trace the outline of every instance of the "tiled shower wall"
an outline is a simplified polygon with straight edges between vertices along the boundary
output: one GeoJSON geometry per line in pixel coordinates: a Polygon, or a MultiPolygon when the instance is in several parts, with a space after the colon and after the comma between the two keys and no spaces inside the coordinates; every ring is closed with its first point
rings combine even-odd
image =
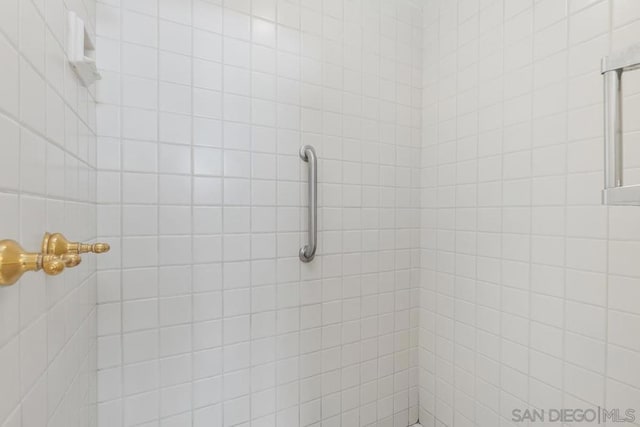
{"type": "Polygon", "coordinates": [[[373,425],[403,427],[417,420],[417,314],[421,78],[421,9],[406,1],[314,0],[213,0],[103,1],[98,4],[98,61],[104,77],[98,88],[99,234],[114,245],[114,256],[100,259],[98,321],[98,414],[100,427],[137,426],[344,426],[373,425]],[[301,264],[297,250],[306,240],[306,166],[297,155],[303,144],[315,145],[319,158],[319,252],[313,264],[301,264]]]}
{"type": "MultiPolygon", "coordinates": [[[[640,30],[640,3],[628,0],[595,1],[565,0],[427,0],[424,11],[424,72],[422,266],[420,330],[420,421],[426,426],[483,426],[512,425],[512,409],[592,408],[596,406],[639,410],[640,394],[640,308],[640,232],[637,207],[601,207],[603,114],[600,57],[638,41],[640,30]]],[[[640,114],[639,77],[631,74],[624,78],[626,146],[630,171],[637,167],[638,118],[640,114]]],[[[637,168],[628,180],[637,182],[637,168]]]]}
{"type": "MultiPolygon", "coordinates": [[[[0,239],[15,239],[28,251],[39,252],[44,231],[62,232],[72,239],[89,240],[96,238],[96,153],[94,93],[83,88],[66,62],[65,41],[67,10],[73,10],[85,19],[91,32],[95,26],[95,2],[90,0],[65,1],[59,0],[7,0],[0,2],[0,219],[0,239]]],[[[0,288],[0,424],[4,427],[76,427],[95,426],[96,348],[96,264],[93,257],[86,257],[81,265],[57,277],[46,277],[42,272],[25,274],[15,286],[0,288]]]]}

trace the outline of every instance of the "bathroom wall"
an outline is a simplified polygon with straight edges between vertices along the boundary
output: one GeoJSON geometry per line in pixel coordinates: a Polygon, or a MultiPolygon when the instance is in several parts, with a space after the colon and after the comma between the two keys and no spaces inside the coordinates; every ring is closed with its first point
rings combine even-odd
{"type": "Polygon", "coordinates": [[[422,11],[407,1],[313,0],[236,0],[230,1],[150,0],[131,2],[107,0],[98,3],[98,61],[104,77],[98,88],[99,235],[114,245],[114,256],[100,258],[98,294],[98,414],[100,427],[137,426],[344,426],[371,425],[403,427],[418,419],[417,371],[420,126],[422,11]],[[319,155],[319,250],[314,263],[301,264],[297,251],[306,241],[306,166],[297,154],[303,144],[313,144],[319,155]]]}
{"type": "MultiPolygon", "coordinates": [[[[638,41],[640,30],[640,5],[637,1],[426,0],[424,12],[424,75],[422,179],[422,269],[420,313],[420,421],[426,426],[476,426],[523,425],[511,422],[513,409],[540,408],[640,408],[640,340],[640,310],[637,302],[640,296],[640,230],[637,207],[601,207],[603,134],[602,81],[599,70],[601,56],[638,41]]],[[[629,73],[624,82],[626,146],[631,172],[629,182],[637,182],[637,147],[640,92],[639,77],[629,73]]]]}
{"type": "MultiPolygon", "coordinates": [[[[96,153],[94,92],[82,88],[66,61],[64,45],[68,10],[73,10],[86,20],[92,33],[95,26],[95,2],[90,0],[62,1],[5,0],[0,3],[0,216],[0,239],[15,239],[27,250],[39,252],[44,231],[62,232],[70,238],[90,240],[96,238],[96,153]]],[[[27,273],[15,286],[0,288],[0,424],[4,427],[83,427],[96,425],[96,265],[93,257],[85,257],[81,265],[57,277],[47,277],[42,273],[27,273]]]]}

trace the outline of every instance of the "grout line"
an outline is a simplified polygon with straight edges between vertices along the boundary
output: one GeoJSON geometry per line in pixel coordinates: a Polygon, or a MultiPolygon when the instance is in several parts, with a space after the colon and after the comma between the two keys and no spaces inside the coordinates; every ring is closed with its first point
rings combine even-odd
{"type": "MultiPolygon", "coordinates": [[[[452,239],[453,253],[456,255],[458,250],[457,237],[460,232],[460,207],[457,199],[460,192],[461,185],[458,181],[458,175],[460,168],[460,162],[458,149],[460,145],[460,139],[458,126],[456,126],[451,144],[455,146],[455,165],[453,166],[456,175],[453,184],[453,199],[451,208],[453,212],[452,239]]],[[[456,331],[458,322],[456,318],[455,305],[457,301],[455,283],[457,276],[458,262],[454,255],[452,262],[452,272],[453,288],[450,295],[446,295],[452,300],[453,307],[452,332],[451,343],[453,358],[451,361],[452,369],[454,372],[456,368],[455,360],[458,353],[456,349],[456,339],[457,335],[456,331]]],[[[459,91],[458,77],[462,71],[459,65],[458,55],[460,50],[459,40],[460,14],[460,4],[456,4],[455,9],[455,27],[458,31],[456,33],[456,43],[453,55],[455,55],[455,74],[456,78],[453,84],[456,96],[459,91]]],[[[458,125],[460,109],[456,98],[454,109],[454,114],[456,125],[458,125]]],[[[449,407],[454,415],[457,410],[455,398],[449,407]]],[[[452,386],[455,391],[458,382],[454,374],[452,380],[452,386]]],[[[452,420],[455,421],[455,414],[452,420]]]]}
{"type": "MultiPolygon", "coordinates": [[[[252,364],[253,358],[253,349],[252,347],[254,326],[253,323],[253,297],[252,293],[253,285],[253,253],[252,238],[254,230],[253,213],[253,170],[254,152],[249,153],[249,169],[248,173],[249,179],[249,199],[248,208],[250,237],[248,238],[249,252],[249,281],[248,285],[249,305],[249,313],[247,314],[249,322],[249,362],[248,370],[250,378],[253,370],[252,364]]],[[[251,127],[250,132],[250,139],[247,146],[252,147],[254,118],[253,113],[253,77],[249,74],[249,94],[250,98],[249,121],[251,127]]],[[[249,69],[253,70],[253,20],[250,15],[249,22],[249,69]]],[[[251,399],[249,403],[249,422],[253,423],[254,411],[251,399]]],[[[252,383],[250,383],[248,392],[250,397],[254,396],[252,383]]],[[[223,157],[223,171],[226,175],[226,166],[223,157]]],[[[249,8],[252,9],[252,1],[249,0],[249,8]]],[[[222,72],[224,76],[224,66],[222,72]]]]}
{"type": "MultiPolygon", "coordinates": [[[[156,232],[155,236],[156,246],[156,264],[153,269],[158,280],[155,284],[156,318],[156,324],[154,328],[157,338],[156,374],[158,379],[158,385],[155,390],[158,393],[156,397],[159,410],[153,418],[160,421],[161,417],[162,400],[162,385],[163,381],[162,368],[163,359],[166,359],[172,356],[163,357],[162,353],[161,302],[159,280],[161,272],[161,267],[160,263],[162,246],[160,230],[161,214],[160,199],[161,195],[160,180],[160,166],[161,148],[159,145],[156,150],[156,171],[153,175],[155,179],[156,200],[152,204],[155,208],[156,232]]],[[[158,140],[160,135],[160,108],[161,104],[160,73],[160,43],[161,39],[160,28],[162,21],[160,16],[161,0],[154,0],[157,10],[157,16],[153,17],[156,23],[156,27],[154,53],[155,64],[157,72],[157,76],[155,81],[156,99],[155,109],[150,110],[155,114],[156,125],[155,130],[158,140]]],[[[124,104],[124,77],[122,81],[123,96],[120,103],[124,104]]],[[[124,188],[124,180],[120,183],[124,188]]],[[[124,64],[124,58],[121,65],[124,64]]]]}
{"type": "MultiPolygon", "coordinates": [[[[195,414],[197,409],[195,405],[196,395],[196,374],[195,365],[196,351],[195,347],[196,337],[196,328],[195,303],[196,293],[194,292],[195,272],[195,268],[196,264],[192,263],[189,267],[190,276],[189,293],[191,316],[190,330],[191,338],[190,354],[191,360],[191,377],[190,386],[191,396],[190,409],[191,427],[197,427],[195,414]]],[[[195,122],[193,113],[195,110],[194,92],[195,82],[195,55],[189,59],[190,68],[190,109],[191,113],[190,122],[190,168],[193,173],[195,170],[195,139],[194,124],[195,122]]],[[[190,185],[190,217],[191,223],[190,230],[191,234],[190,238],[191,255],[193,260],[195,253],[195,240],[196,236],[195,231],[195,180],[193,175],[189,179],[190,185]]],[[[194,51],[195,41],[194,29],[195,13],[194,2],[191,2],[191,9],[191,50],[194,51]]],[[[161,70],[159,65],[158,70],[158,77],[160,81],[161,70]]],[[[160,132],[158,132],[158,140],[162,139],[160,132]]]]}
{"type": "MultiPolygon", "coordinates": [[[[603,387],[603,400],[602,404],[606,408],[608,407],[609,371],[609,350],[611,346],[609,339],[610,315],[610,307],[609,303],[610,289],[610,276],[611,276],[609,259],[610,255],[611,223],[612,216],[610,211],[616,207],[604,206],[606,212],[605,216],[606,224],[605,236],[606,240],[606,245],[605,254],[606,258],[605,283],[605,302],[604,348],[603,387]]],[[[609,53],[613,48],[613,33],[614,29],[613,18],[614,11],[613,1],[608,1],[608,27],[609,53]]],[[[620,89],[622,91],[622,81],[620,89]]],[[[569,105],[569,100],[566,104],[569,105]]]]}
{"type": "MultiPolygon", "coordinates": [[[[120,363],[119,363],[121,387],[119,398],[121,407],[120,420],[123,426],[125,424],[125,399],[123,395],[125,380],[124,368],[125,364],[125,341],[124,296],[124,276],[125,272],[124,265],[124,224],[123,183],[124,175],[122,166],[124,163],[124,153],[122,141],[123,139],[122,110],[121,103],[124,98],[123,81],[123,76],[120,72],[118,76],[119,88],[119,104],[117,110],[119,126],[118,133],[118,139],[120,162],[120,170],[118,171],[119,183],[118,201],[119,211],[119,244],[120,248],[119,277],[119,291],[120,321],[120,363]]],[[[123,53],[121,48],[119,54],[119,61],[121,65],[123,61],[123,53]]],[[[122,8],[119,8],[120,23],[122,22],[123,14],[122,8]]],[[[123,40],[123,30],[120,26],[120,40],[123,40]]]]}
{"type": "MultiPolygon", "coordinates": [[[[381,273],[383,273],[379,267],[376,270],[377,281],[376,298],[377,296],[378,306],[376,311],[377,317],[377,324],[376,334],[380,337],[379,328],[380,318],[382,317],[380,311],[380,300],[383,294],[380,290],[381,273]]],[[[384,204],[381,199],[380,204],[380,208],[378,211],[378,223],[379,225],[383,223],[384,204]]],[[[382,358],[380,352],[380,345],[377,346],[376,369],[379,373],[382,358]]],[[[382,10],[381,3],[377,3],[378,21],[378,25],[381,26],[383,13],[382,10]]],[[[377,93],[381,94],[380,71],[380,66],[378,63],[377,82],[377,93]]],[[[380,421],[379,405],[379,400],[377,395],[375,402],[376,404],[376,422],[380,421]]],[[[383,166],[379,153],[378,160],[379,163],[378,168],[379,177],[378,178],[378,184],[381,180],[380,173],[383,167],[388,165],[383,166]]],[[[382,52],[382,36],[379,34],[377,41],[377,47],[378,51],[382,52]]],[[[377,140],[382,141],[382,135],[381,126],[377,125],[377,140]]],[[[382,227],[379,227],[378,234],[378,241],[382,243],[383,231],[382,227]]],[[[380,121],[380,109],[377,109],[376,120],[380,121]]],[[[377,386],[380,382],[380,378],[376,378],[377,386]]]]}
{"type": "MultiPolygon", "coordinates": [[[[23,107],[22,102],[23,95],[21,82],[23,74],[23,57],[18,47],[16,51],[18,62],[18,99],[17,122],[19,143],[18,156],[19,161],[23,161],[23,132],[22,117],[21,111],[23,107]]],[[[18,183],[17,206],[20,225],[23,217],[23,196],[22,192],[23,184],[21,163],[18,163],[18,183]]],[[[21,338],[23,330],[23,326],[22,311],[18,309],[18,324],[15,339],[17,340],[16,345],[18,353],[19,358],[22,352],[22,342],[21,338]]],[[[18,11],[18,46],[21,44],[21,15],[24,4],[19,2],[17,7],[18,11]]],[[[22,394],[22,369],[18,369],[18,402],[21,403],[24,397],[22,394]]],[[[47,365],[46,372],[54,358],[50,358],[49,339],[49,327],[46,331],[47,342],[45,347],[47,352],[47,365]]],[[[17,293],[18,308],[22,305],[22,288],[13,291],[17,293]]],[[[45,307],[49,310],[49,293],[45,291],[45,307]]],[[[25,238],[23,234],[22,227],[20,227],[18,234],[21,240],[25,238]]],[[[5,344],[0,349],[4,349],[11,343],[11,339],[7,339],[5,344]]],[[[44,165],[46,169],[46,149],[45,151],[44,165]]],[[[45,213],[48,214],[48,209],[45,202],[45,213]]],[[[46,186],[43,197],[46,197],[46,186]]],[[[20,408],[20,403],[15,407],[20,408]]]]}
{"type": "MultiPolygon", "coordinates": [[[[530,142],[530,153],[529,166],[530,170],[529,185],[529,207],[530,211],[528,236],[529,240],[528,251],[528,267],[527,314],[527,370],[526,374],[527,386],[527,390],[526,403],[532,408],[531,393],[532,351],[532,330],[533,322],[532,318],[533,306],[533,292],[532,288],[533,284],[533,251],[534,205],[533,201],[534,175],[534,143],[533,138],[530,142]]],[[[531,30],[532,34],[531,43],[531,66],[533,71],[536,62],[535,57],[536,10],[538,3],[534,3],[531,8],[531,30]]],[[[533,127],[535,112],[535,92],[541,88],[536,89],[536,79],[535,72],[531,72],[531,115],[530,119],[533,127]]]]}
{"type": "MultiPolygon", "coordinates": [[[[568,235],[567,231],[568,225],[568,208],[569,204],[567,187],[568,189],[568,160],[569,120],[567,119],[564,127],[565,137],[563,142],[565,157],[565,176],[564,180],[565,186],[563,229],[563,240],[564,244],[563,253],[562,278],[563,282],[562,293],[562,330],[561,334],[562,348],[560,349],[561,359],[562,378],[560,382],[561,392],[560,397],[562,408],[566,407],[566,358],[567,310],[567,249],[568,235]]],[[[569,1],[565,1],[565,13],[567,24],[566,34],[567,70],[569,74],[570,66],[570,39],[571,23],[569,7],[569,1]]],[[[569,96],[569,89],[567,84],[565,96],[567,100],[567,114],[568,116],[569,96]]],[[[567,80],[565,75],[565,82],[567,80]]]]}
{"type": "MultiPolygon", "coordinates": [[[[275,242],[275,275],[276,281],[273,285],[275,302],[272,310],[265,310],[265,313],[272,311],[274,318],[274,329],[278,337],[278,299],[279,295],[278,282],[278,277],[280,273],[279,262],[280,256],[279,252],[280,248],[276,237],[275,242]]],[[[279,2],[275,2],[274,7],[274,46],[273,46],[275,58],[274,59],[275,67],[273,75],[273,82],[275,86],[274,92],[274,101],[277,105],[278,100],[277,89],[278,80],[279,56],[277,53],[278,41],[277,23],[278,19],[279,2]]],[[[278,222],[277,203],[280,193],[280,189],[277,184],[279,179],[280,151],[278,140],[277,129],[275,132],[275,145],[274,149],[275,157],[275,181],[274,185],[276,218],[275,233],[277,236],[278,228],[278,222]]],[[[275,362],[271,373],[274,386],[275,395],[273,399],[274,403],[274,417],[277,424],[279,402],[277,390],[277,364],[275,362]]],[[[276,339],[272,344],[275,354],[277,355],[278,348],[276,339]]],[[[276,130],[279,117],[278,110],[276,107],[276,130]]],[[[253,150],[253,137],[250,145],[253,150]]],[[[253,41],[253,33],[251,37],[253,41]]],[[[253,193],[252,196],[251,194],[253,203],[253,193]]]]}
{"type": "MultiPolygon", "coordinates": [[[[479,209],[480,201],[478,188],[480,181],[479,155],[480,151],[480,113],[481,109],[478,102],[476,116],[478,127],[476,131],[475,173],[475,223],[476,229],[474,235],[475,240],[474,261],[474,281],[478,281],[478,255],[479,249],[478,238],[480,233],[478,225],[479,221],[479,209]]],[[[475,401],[478,388],[478,356],[477,352],[478,332],[478,300],[477,296],[478,290],[474,289],[473,299],[474,311],[474,323],[473,327],[474,333],[473,353],[474,351],[473,366],[473,390],[474,394],[472,397],[475,401]]],[[[473,424],[477,422],[478,415],[477,405],[474,405],[472,410],[473,412],[473,424]]],[[[478,68],[476,72],[476,76],[477,88],[481,84],[480,79],[480,72],[478,68]]],[[[480,40],[480,30],[478,25],[476,37],[480,40]]],[[[477,53],[478,58],[477,65],[479,62],[479,46],[477,53]]],[[[478,9],[478,17],[480,12],[478,9]]]]}
{"type": "MultiPolygon", "coordinates": [[[[500,123],[502,131],[500,137],[500,171],[501,175],[500,180],[500,203],[499,207],[500,215],[500,229],[499,234],[501,238],[504,231],[504,177],[505,159],[504,150],[505,146],[504,141],[504,119],[500,123]]],[[[502,366],[502,348],[504,317],[502,310],[504,298],[504,280],[502,267],[500,264],[499,281],[499,301],[498,305],[499,315],[499,331],[497,337],[499,341],[499,352],[497,363],[502,366]]],[[[506,0],[501,3],[502,10],[500,26],[501,46],[500,45],[501,59],[500,74],[504,79],[505,71],[505,60],[504,58],[506,49],[505,34],[506,8],[506,0]]],[[[500,103],[502,107],[501,117],[504,117],[505,107],[505,98],[504,100],[505,85],[503,80],[501,87],[502,90],[500,103]]],[[[503,381],[502,368],[498,374],[498,384],[496,385],[502,392],[503,388],[503,381]]],[[[498,420],[503,412],[502,398],[498,403],[497,416],[498,420]]],[[[504,248],[501,241],[500,248],[500,259],[504,258],[504,248]]]]}
{"type": "MultiPolygon", "coordinates": [[[[220,371],[220,380],[222,387],[222,396],[224,396],[226,387],[225,380],[225,369],[224,351],[226,338],[225,327],[227,320],[225,313],[225,280],[226,274],[224,250],[225,232],[225,219],[227,215],[225,213],[225,187],[226,179],[224,167],[224,156],[228,147],[226,143],[226,129],[224,117],[225,83],[225,77],[224,68],[226,47],[225,46],[226,33],[225,29],[224,14],[226,10],[226,4],[227,0],[221,2],[221,24],[222,28],[221,41],[221,75],[220,73],[221,85],[220,98],[221,106],[220,119],[221,123],[220,128],[221,135],[220,148],[222,154],[219,160],[222,175],[220,179],[220,201],[221,207],[220,211],[221,231],[221,276],[222,282],[220,288],[220,293],[222,317],[220,321],[221,327],[220,354],[221,352],[220,371]]],[[[225,424],[224,397],[220,404],[220,418],[224,426],[225,424]]]]}
{"type": "MultiPolygon", "coordinates": [[[[433,294],[436,300],[433,309],[433,345],[432,356],[435,363],[433,367],[433,372],[434,378],[437,378],[439,370],[437,365],[438,353],[439,348],[437,339],[438,319],[439,315],[437,305],[437,300],[439,296],[439,264],[442,257],[440,248],[441,244],[440,233],[435,232],[435,267],[433,294]]],[[[436,102],[437,126],[435,130],[436,138],[435,150],[436,154],[435,165],[436,189],[440,181],[441,173],[439,162],[440,153],[442,149],[440,126],[442,114],[439,93],[436,102]]],[[[433,397],[434,403],[432,418],[434,422],[438,422],[437,400],[439,385],[436,381],[433,388],[433,397]]],[[[443,31],[443,26],[440,18],[442,14],[442,3],[439,3],[437,11],[438,15],[437,24],[439,34],[443,31]]],[[[435,212],[435,229],[439,231],[440,225],[439,213],[442,209],[436,203],[435,212]]],[[[441,38],[439,36],[437,50],[438,60],[442,61],[442,51],[440,47],[441,38]]],[[[441,76],[440,66],[436,70],[438,82],[441,76]]]]}
{"type": "MultiPolygon", "coordinates": [[[[297,232],[299,245],[302,245],[302,235],[304,234],[302,225],[304,212],[304,208],[302,207],[302,202],[304,198],[302,194],[304,186],[301,180],[301,171],[299,167],[296,179],[299,184],[298,190],[299,196],[299,200],[297,212],[300,217],[298,221],[300,225],[297,232]]],[[[280,43],[280,38],[278,28],[280,24],[278,17],[279,6],[280,2],[277,2],[275,8],[275,19],[277,22],[275,29],[276,63],[276,92],[275,97],[276,101],[276,105],[280,103],[278,92],[279,61],[277,52],[279,51],[280,43]]],[[[298,392],[297,404],[300,409],[304,403],[301,401],[300,391],[302,387],[301,360],[302,349],[300,337],[298,340],[298,353],[297,357],[298,361],[298,374],[297,378],[298,392]]],[[[298,126],[300,138],[299,146],[304,145],[304,131],[302,118],[303,114],[302,99],[302,94],[300,93],[297,100],[298,104],[297,108],[300,119],[298,126]]],[[[277,145],[276,166],[276,177],[278,180],[276,183],[276,206],[278,203],[278,199],[280,192],[278,183],[280,182],[279,171],[280,158],[283,155],[277,145]]],[[[302,331],[302,313],[301,296],[299,292],[298,296],[299,314],[299,337],[302,331]]],[[[304,265],[299,262],[298,273],[301,282],[304,265]]],[[[298,78],[300,82],[304,82],[302,68],[300,63],[300,71],[298,78]]],[[[301,411],[299,408],[297,419],[298,425],[302,425],[301,411]]],[[[276,207],[276,230],[278,227],[278,216],[277,211],[279,207],[276,207]]],[[[299,20],[300,29],[302,29],[302,20],[300,13],[299,20]]],[[[276,111],[276,126],[277,128],[279,118],[276,111]]],[[[316,246],[322,235],[320,234],[316,240],[316,246]]],[[[322,311],[320,312],[321,322],[320,327],[322,327],[322,311]]],[[[276,284],[276,295],[278,295],[278,284],[276,284]]],[[[316,216],[316,227],[318,227],[318,219],[316,216]]],[[[301,160],[298,157],[297,161],[299,166],[301,160]]],[[[320,419],[322,420],[322,409],[321,407],[320,419]]],[[[300,45],[302,45],[302,37],[300,37],[300,45]]],[[[319,254],[316,254],[318,260],[320,259],[319,254]]],[[[276,333],[278,332],[276,321],[276,333]]],[[[298,60],[301,63],[300,57],[299,55],[298,60]]]]}

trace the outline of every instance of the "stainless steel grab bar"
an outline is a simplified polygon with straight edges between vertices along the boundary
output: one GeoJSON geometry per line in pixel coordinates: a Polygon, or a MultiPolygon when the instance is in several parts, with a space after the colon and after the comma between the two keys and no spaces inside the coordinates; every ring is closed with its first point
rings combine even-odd
{"type": "Polygon", "coordinates": [[[624,185],[623,172],[623,147],[622,124],[622,76],[623,72],[636,70],[640,68],[640,44],[636,44],[624,51],[616,53],[602,59],[601,68],[601,73],[604,77],[604,189],[602,193],[602,203],[608,205],[640,205],[640,185],[624,185]]]}
{"type": "Polygon", "coordinates": [[[605,149],[604,157],[605,161],[604,189],[623,187],[622,131],[621,116],[621,76],[622,72],[619,70],[612,70],[603,73],[604,79],[604,104],[605,120],[604,127],[605,149]]]}
{"type": "Polygon", "coordinates": [[[308,187],[309,201],[308,224],[308,244],[302,247],[299,252],[300,260],[305,263],[311,262],[315,256],[317,248],[317,158],[315,150],[311,145],[302,146],[299,153],[301,159],[309,164],[308,187]]]}

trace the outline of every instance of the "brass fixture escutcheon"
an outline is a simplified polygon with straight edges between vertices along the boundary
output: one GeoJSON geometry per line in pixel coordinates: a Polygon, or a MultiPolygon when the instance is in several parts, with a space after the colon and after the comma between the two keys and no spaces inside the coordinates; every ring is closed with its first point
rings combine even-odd
{"type": "Polygon", "coordinates": [[[74,254],[66,254],[61,256],[27,252],[16,242],[12,240],[2,240],[0,243],[0,286],[7,286],[15,284],[25,272],[42,270],[48,275],[58,275],[67,267],[72,267],[78,265],[81,261],[80,255],[74,254]]]}
{"type": "Polygon", "coordinates": [[[73,254],[77,255],[85,253],[91,253],[100,254],[108,252],[110,249],[110,245],[106,243],[100,243],[90,244],[78,242],[70,242],[65,236],[60,233],[45,233],[42,244],[42,254],[61,256],[67,254],[73,254]]]}

